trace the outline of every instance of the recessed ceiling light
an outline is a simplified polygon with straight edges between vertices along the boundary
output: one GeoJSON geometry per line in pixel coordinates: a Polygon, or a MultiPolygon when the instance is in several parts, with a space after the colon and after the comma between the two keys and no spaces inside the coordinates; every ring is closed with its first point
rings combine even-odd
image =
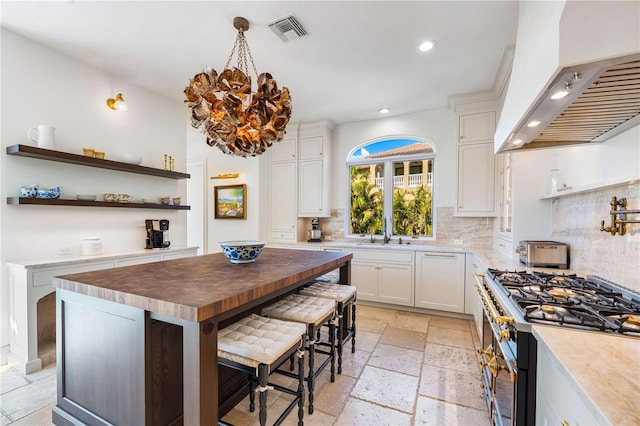
{"type": "Polygon", "coordinates": [[[512,145],[517,146],[521,145],[523,142],[523,140],[521,139],[517,139],[513,141],[512,140],[512,145]]]}
{"type": "Polygon", "coordinates": [[[421,52],[426,52],[432,50],[435,46],[435,41],[427,40],[423,42],[418,46],[418,50],[421,52]]]}
{"type": "Polygon", "coordinates": [[[390,112],[390,108],[382,108],[377,111],[381,114],[386,114],[390,112]]]}
{"type": "Polygon", "coordinates": [[[535,127],[539,125],[540,123],[540,121],[533,120],[526,125],[529,127],[535,127]]]}
{"type": "Polygon", "coordinates": [[[551,98],[555,100],[564,98],[566,96],[570,93],[569,92],[564,90],[560,90],[552,95],[551,98]]]}

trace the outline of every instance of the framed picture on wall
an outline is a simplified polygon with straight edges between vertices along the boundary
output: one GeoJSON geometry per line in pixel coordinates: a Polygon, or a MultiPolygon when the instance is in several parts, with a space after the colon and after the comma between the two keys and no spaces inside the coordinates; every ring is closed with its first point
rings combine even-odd
{"type": "Polygon", "coordinates": [[[215,219],[246,219],[246,184],[238,184],[236,185],[230,185],[214,186],[214,215],[215,219]]]}

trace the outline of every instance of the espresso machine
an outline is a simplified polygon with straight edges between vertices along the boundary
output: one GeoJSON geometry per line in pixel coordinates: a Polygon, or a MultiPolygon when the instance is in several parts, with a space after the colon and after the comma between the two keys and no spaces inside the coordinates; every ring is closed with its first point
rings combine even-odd
{"type": "Polygon", "coordinates": [[[321,242],[322,231],[320,230],[319,226],[319,222],[318,218],[312,218],[311,223],[312,228],[309,232],[309,238],[308,242],[321,242]]]}
{"type": "Polygon", "coordinates": [[[165,249],[169,247],[170,243],[168,238],[169,228],[169,220],[165,219],[145,219],[146,235],[146,249],[165,249]]]}

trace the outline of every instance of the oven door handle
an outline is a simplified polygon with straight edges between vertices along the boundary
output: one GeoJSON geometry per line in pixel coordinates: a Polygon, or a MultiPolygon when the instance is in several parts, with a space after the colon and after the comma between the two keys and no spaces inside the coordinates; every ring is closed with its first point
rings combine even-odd
{"type": "Polygon", "coordinates": [[[498,325],[501,326],[506,323],[512,325],[515,323],[515,319],[513,317],[503,316],[500,315],[489,295],[481,282],[484,281],[484,274],[473,273],[476,282],[475,285],[483,303],[486,312],[491,320],[498,325]]]}

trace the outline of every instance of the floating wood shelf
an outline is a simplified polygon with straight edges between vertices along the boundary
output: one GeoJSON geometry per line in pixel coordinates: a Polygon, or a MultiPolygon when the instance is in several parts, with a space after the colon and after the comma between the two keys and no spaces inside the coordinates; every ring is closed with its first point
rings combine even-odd
{"type": "Polygon", "coordinates": [[[52,161],[112,170],[175,179],[186,179],[190,178],[190,174],[138,165],[115,161],[90,157],[81,155],[46,149],[25,145],[18,144],[6,147],[6,154],[11,155],[34,158],[52,161]]]}
{"type": "Polygon", "coordinates": [[[125,208],[161,209],[172,210],[190,210],[190,206],[186,205],[169,205],[150,203],[124,203],[116,202],[94,201],[87,201],[71,199],[53,199],[39,198],[17,197],[7,197],[7,204],[12,205],[28,205],[71,206],[94,207],[125,208]]]}

